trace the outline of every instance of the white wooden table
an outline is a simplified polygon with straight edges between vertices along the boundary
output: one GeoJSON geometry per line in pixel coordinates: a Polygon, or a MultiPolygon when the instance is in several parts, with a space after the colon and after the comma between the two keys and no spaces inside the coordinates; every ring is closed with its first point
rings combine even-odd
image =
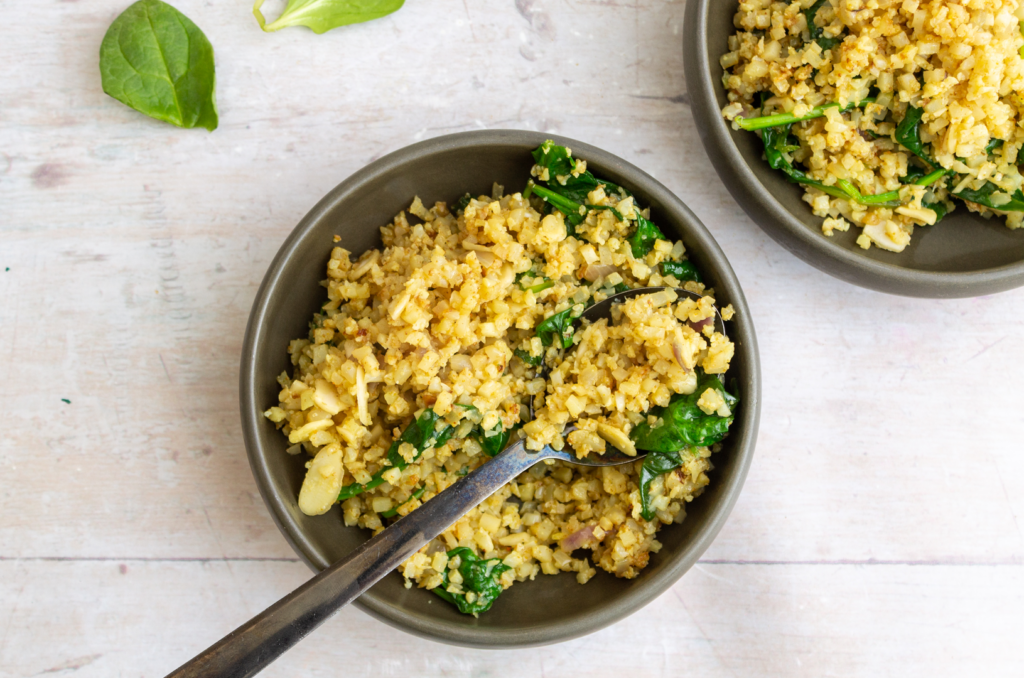
{"type": "Polygon", "coordinates": [[[765,385],[761,435],[748,483],[725,529],[703,559],[671,591],[631,618],[592,636],[539,650],[490,652],[446,647],[405,635],[348,608],[267,671],[267,676],[852,676],[1020,676],[1024,670],[1024,290],[971,300],[929,301],[886,296],[852,287],[804,265],[764,236],[729,198],[700,145],[687,103],[681,56],[683,2],[554,0],[414,1],[389,18],[317,36],[304,29],[261,34],[246,1],[175,0],[178,7],[203,28],[216,48],[221,127],[212,134],[155,123],[103,95],[96,58],[105,29],[129,0],[0,0],[0,402],[0,676],[161,676],[309,577],[263,508],[245,459],[236,402],[239,350],[249,307],[268,262],[297,220],[330,188],[369,161],[415,141],[460,130],[506,127],[550,131],[606,148],[654,174],[690,204],[728,253],[749,297],[761,343],[765,385]]]}

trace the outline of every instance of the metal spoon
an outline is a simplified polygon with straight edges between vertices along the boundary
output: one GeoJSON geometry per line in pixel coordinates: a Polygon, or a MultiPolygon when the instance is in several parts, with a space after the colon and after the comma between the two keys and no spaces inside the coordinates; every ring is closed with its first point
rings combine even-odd
{"type": "MultiPolygon", "coordinates": [[[[499,454],[332,565],[172,673],[167,678],[241,678],[255,675],[341,608],[356,598],[485,499],[540,461],[554,459],[590,467],[620,465],[642,459],[644,455],[629,456],[617,451],[578,460],[574,454],[547,446],[539,451],[527,451],[524,439],[512,444],[499,454]]],[[[604,318],[610,319],[612,306],[630,297],[669,289],[664,287],[650,287],[621,292],[589,307],[580,318],[592,322],[604,318]]],[[[675,290],[680,294],[699,296],[682,290],[675,290]]]]}

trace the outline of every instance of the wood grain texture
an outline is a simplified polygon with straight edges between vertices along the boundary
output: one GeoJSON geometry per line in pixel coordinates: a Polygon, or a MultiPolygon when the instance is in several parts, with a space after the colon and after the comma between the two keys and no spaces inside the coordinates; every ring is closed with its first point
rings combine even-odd
{"type": "Polygon", "coordinates": [[[352,609],[342,614],[272,668],[273,675],[491,676],[651,675],[1012,676],[1024,671],[1018,631],[1024,626],[1024,326],[1022,290],[979,299],[937,301],[896,298],[852,287],[804,265],[770,241],[741,213],[711,169],[687,106],[680,49],[683,2],[545,0],[409,3],[391,17],[317,36],[301,28],[263,35],[245,3],[175,2],[208,36],[216,49],[221,126],[214,134],[157,124],[103,95],[96,59],[104,31],[128,0],[1,2],[0,60],[10,66],[0,80],[0,395],[5,417],[0,449],[0,675],[161,676],[309,576],[269,520],[246,465],[236,407],[239,351],[249,306],[268,263],[293,225],[328,189],[375,158],[423,138],[488,126],[544,130],[598,145],[651,172],[692,207],[728,253],[748,296],[760,340],[765,386],[761,436],[747,486],[728,524],[701,563],[663,597],[626,621],[591,637],[537,651],[492,653],[442,647],[403,635],[352,609]]]}

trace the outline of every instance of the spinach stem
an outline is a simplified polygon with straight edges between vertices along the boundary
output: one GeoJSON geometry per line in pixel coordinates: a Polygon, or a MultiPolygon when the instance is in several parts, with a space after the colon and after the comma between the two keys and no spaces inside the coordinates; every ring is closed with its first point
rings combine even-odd
{"type": "MultiPolygon", "coordinates": [[[[771,127],[791,124],[802,121],[824,117],[826,109],[838,107],[838,101],[813,108],[810,112],[802,116],[796,116],[791,113],[779,113],[753,118],[738,118],[734,121],[742,130],[753,131],[771,127]]],[[[848,105],[839,112],[846,112],[853,109],[862,107],[875,101],[874,97],[869,97],[857,102],[848,105]]]]}

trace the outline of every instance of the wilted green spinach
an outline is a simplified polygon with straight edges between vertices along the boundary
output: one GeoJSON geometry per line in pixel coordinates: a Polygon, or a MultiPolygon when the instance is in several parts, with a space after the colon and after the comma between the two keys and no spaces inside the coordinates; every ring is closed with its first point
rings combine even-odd
{"type": "Polygon", "coordinates": [[[124,11],[109,27],[100,47],[100,67],[103,91],[112,97],[147,116],[185,128],[202,127],[212,132],[218,125],[218,113],[216,104],[214,52],[210,42],[199,28],[182,13],[161,0],[139,0],[124,11]]]}
{"type": "Polygon", "coordinates": [[[400,445],[405,442],[414,446],[416,453],[413,462],[426,450],[441,446],[451,438],[456,428],[448,424],[438,429],[436,425],[444,420],[431,409],[427,409],[405,429],[399,439],[392,442],[386,455],[390,465],[377,471],[369,482],[365,484],[355,483],[342,487],[338,501],[344,501],[363,492],[377,487],[384,482],[383,473],[392,468],[406,469],[409,464],[399,452],[400,445]]]}
{"type": "Polygon", "coordinates": [[[265,0],[255,0],[253,12],[262,30],[269,32],[292,26],[307,26],[318,35],[337,27],[364,22],[383,17],[396,11],[403,6],[405,0],[289,0],[282,14],[273,22],[267,23],[260,10],[265,0]]]}
{"type": "Polygon", "coordinates": [[[632,430],[630,436],[637,448],[648,452],[641,470],[640,484],[642,513],[645,520],[653,520],[654,512],[649,492],[651,483],[655,478],[682,465],[681,450],[711,445],[724,439],[733,420],[738,398],[727,391],[717,376],[700,373],[696,390],[688,395],[677,394],[673,396],[668,406],[651,410],[649,414],[658,418],[657,425],[653,427],[645,421],[632,430]],[[708,387],[716,390],[723,399],[730,411],[730,416],[722,417],[716,413],[706,414],[696,403],[708,387]]]}
{"type": "Polygon", "coordinates": [[[443,574],[442,584],[432,590],[438,596],[455,605],[461,613],[477,615],[488,610],[503,590],[499,582],[501,574],[511,569],[498,559],[481,560],[471,549],[464,547],[458,547],[447,552],[449,559],[460,558],[458,569],[463,579],[462,586],[464,593],[458,594],[449,593],[446,589],[450,584],[448,568],[443,574]]]}

